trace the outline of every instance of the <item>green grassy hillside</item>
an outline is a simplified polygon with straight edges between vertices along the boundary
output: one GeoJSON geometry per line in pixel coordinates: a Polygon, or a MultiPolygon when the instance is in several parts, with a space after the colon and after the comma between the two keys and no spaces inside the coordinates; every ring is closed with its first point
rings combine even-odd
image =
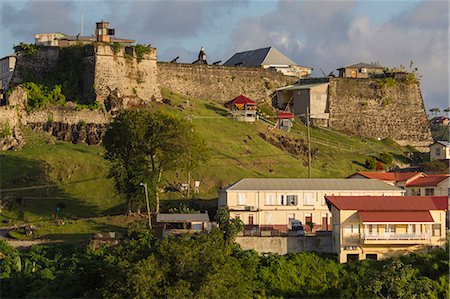
{"type": "MultiPolygon", "coordinates": [[[[15,221],[34,222],[54,220],[57,205],[61,207],[61,217],[68,219],[92,218],[123,213],[124,209],[124,198],[114,192],[112,179],[108,178],[109,162],[103,158],[104,148],[97,146],[75,145],[70,143],[57,141],[47,135],[24,129],[27,145],[17,152],[5,152],[0,154],[0,196],[11,198],[11,204],[1,212],[1,219],[11,219],[15,221]]],[[[245,177],[307,177],[307,158],[306,154],[294,156],[272,145],[260,137],[261,133],[268,135],[277,134],[306,144],[306,127],[298,120],[291,133],[286,133],[269,128],[267,123],[262,121],[252,124],[238,122],[227,117],[227,111],[216,103],[203,100],[189,99],[165,89],[162,95],[169,100],[164,103],[154,103],[150,109],[163,110],[191,120],[196,130],[206,141],[209,148],[209,161],[191,173],[191,181],[200,180],[200,193],[194,195],[196,199],[204,200],[217,198],[217,189],[245,177]]],[[[312,177],[345,177],[356,171],[364,169],[363,165],[367,156],[376,156],[383,152],[391,152],[398,161],[407,161],[405,154],[406,149],[389,140],[381,141],[357,137],[350,137],[328,129],[311,128],[312,144],[315,154],[312,163],[312,177]]],[[[176,191],[180,184],[187,182],[187,172],[182,170],[175,173],[168,173],[166,183],[171,186],[171,191],[163,195],[163,199],[170,200],[187,200],[181,193],[176,191]]],[[[89,224],[84,223],[81,227],[89,227],[89,232],[96,229],[97,219],[89,224]]],[[[206,208],[214,203],[204,201],[206,208]]],[[[97,227],[102,227],[103,219],[97,227]]]]}

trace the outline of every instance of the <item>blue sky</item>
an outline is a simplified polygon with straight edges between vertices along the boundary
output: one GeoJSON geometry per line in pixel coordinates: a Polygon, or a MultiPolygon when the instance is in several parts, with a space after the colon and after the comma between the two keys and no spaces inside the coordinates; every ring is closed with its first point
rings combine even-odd
{"type": "Polygon", "coordinates": [[[449,60],[448,56],[449,38],[448,30],[449,6],[448,1],[260,1],[253,0],[227,1],[49,1],[12,1],[0,0],[0,56],[11,54],[13,45],[22,42],[33,42],[33,33],[54,32],[58,31],[70,34],[79,34],[82,14],[85,35],[93,34],[96,20],[107,20],[116,31],[117,37],[132,38],[143,44],[151,44],[158,49],[158,60],[168,61],[180,55],[179,61],[189,63],[195,60],[200,47],[204,46],[210,62],[227,60],[234,52],[269,46],[274,46],[299,64],[312,67],[316,76],[321,75],[320,69],[328,73],[341,66],[356,62],[379,62],[385,66],[393,67],[401,65],[409,66],[411,59],[422,76],[422,91],[427,108],[436,107],[444,108],[449,106],[449,78],[448,74],[449,60]]]}

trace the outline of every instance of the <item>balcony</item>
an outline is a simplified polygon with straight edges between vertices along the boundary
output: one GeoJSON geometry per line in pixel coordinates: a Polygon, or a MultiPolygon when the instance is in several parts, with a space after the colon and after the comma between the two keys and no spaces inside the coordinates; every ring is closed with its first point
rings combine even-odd
{"type": "Polygon", "coordinates": [[[382,234],[363,234],[361,237],[362,242],[365,244],[425,244],[429,242],[431,238],[430,234],[426,233],[409,233],[403,234],[387,233],[382,234]]]}

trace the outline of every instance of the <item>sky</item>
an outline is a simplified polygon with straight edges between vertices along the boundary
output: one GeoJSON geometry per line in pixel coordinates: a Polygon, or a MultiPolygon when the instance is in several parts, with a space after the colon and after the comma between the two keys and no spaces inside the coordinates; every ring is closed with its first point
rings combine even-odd
{"type": "Polygon", "coordinates": [[[61,32],[75,35],[83,31],[83,35],[94,35],[95,21],[110,21],[110,27],[115,29],[117,37],[134,39],[140,44],[150,44],[157,48],[158,60],[169,61],[180,55],[178,62],[192,63],[196,59],[201,46],[205,48],[208,62],[225,61],[236,52],[271,46],[275,47],[300,65],[314,67],[313,76],[321,76],[323,71],[326,75],[342,66],[359,62],[377,62],[384,66],[393,67],[405,66],[407,71],[412,63],[412,69],[417,67],[421,78],[421,88],[427,110],[433,107],[445,108],[449,106],[449,1],[424,1],[413,0],[393,1],[302,1],[215,0],[195,1],[111,1],[107,0],[89,1],[28,1],[0,0],[0,57],[13,53],[13,46],[22,42],[33,42],[35,33],[61,32]]]}

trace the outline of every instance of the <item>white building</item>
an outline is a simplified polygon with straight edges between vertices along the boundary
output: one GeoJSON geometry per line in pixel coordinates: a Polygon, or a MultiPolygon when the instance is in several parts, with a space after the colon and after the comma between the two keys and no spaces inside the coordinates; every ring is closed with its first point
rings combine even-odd
{"type": "Polygon", "coordinates": [[[0,88],[4,91],[8,90],[9,83],[12,77],[14,70],[16,62],[16,56],[14,55],[9,55],[0,59],[0,80],[1,84],[0,88]]]}
{"type": "Polygon", "coordinates": [[[325,202],[325,196],[403,196],[405,191],[401,189],[378,180],[344,179],[304,179],[282,178],[247,178],[239,181],[219,191],[219,199],[218,206],[227,208],[230,212],[230,217],[241,219],[248,229],[270,230],[287,231],[289,222],[296,219],[302,222],[307,232],[311,229],[306,224],[310,222],[315,224],[312,230],[330,230],[331,215],[325,202]]]}

